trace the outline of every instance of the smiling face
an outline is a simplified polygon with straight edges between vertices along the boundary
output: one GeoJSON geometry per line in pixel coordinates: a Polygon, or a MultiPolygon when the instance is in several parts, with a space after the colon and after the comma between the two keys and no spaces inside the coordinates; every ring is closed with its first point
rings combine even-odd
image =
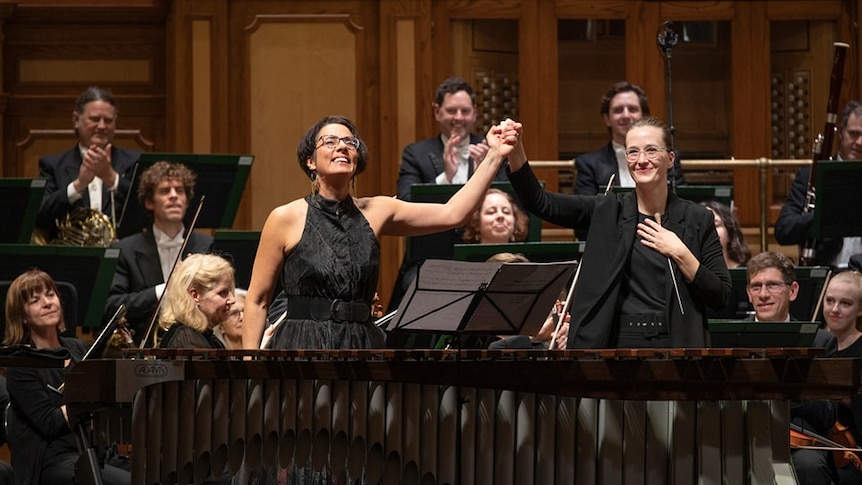
{"type": "Polygon", "coordinates": [[[317,172],[317,176],[323,179],[335,176],[346,176],[349,180],[354,174],[356,169],[358,157],[357,149],[340,140],[354,137],[348,128],[341,124],[334,123],[325,125],[320,129],[316,138],[317,142],[313,157],[305,162],[308,167],[317,172]],[[328,147],[325,141],[332,140],[331,136],[338,138],[334,147],[328,147]]]}
{"type": "Polygon", "coordinates": [[[636,159],[627,159],[627,163],[630,174],[638,186],[658,186],[667,184],[668,176],[668,171],[673,165],[674,155],[673,151],[668,150],[663,139],[663,132],[660,128],[653,126],[637,126],[628,131],[625,144],[627,153],[635,150],[639,152],[636,159]],[[650,152],[655,153],[656,157],[653,161],[647,156],[650,152]]]}
{"type": "Polygon", "coordinates": [[[823,302],[823,312],[828,329],[832,333],[837,336],[855,331],[857,322],[862,315],[862,304],[860,304],[858,292],[850,282],[842,280],[831,280],[828,285],[823,302]]]}
{"type": "Polygon", "coordinates": [[[58,329],[63,316],[59,296],[53,289],[41,288],[32,292],[26,302],[25,310],[26,320],[25,324],[29,327],[31,332],[35,334],[44,334],[51,329],[58,329]]]}
{"type": "Polygon", "coordinates": [[[446,94],[441,105],[434,105],[434,115],[440,126],[441,133],[448,138],[454,135],[464,136],[468,136],[472,130],[477,118],[477,113],[471,96],[464,90],[453,93],[446,94]]]}
{"type": "Polygon", "coordinates": [[[188,200],[185,188],[180,180],[174,179],[168,179],[160,182],[156,187],[152,195],[152,199],[145,202],[145,208],[153,213],[154,222],[163,224],[182,222],[184,216],[188,206],[188,200]]]}
{"type": "Polygon", "coordinates": [[[634,91],[626,91],[616,94],[611,100],[609,106],[608,113],[602,115],[605,124],[610,129],[613,140],[622,145],[624,144],[630,125],[643,117],[643,113],[638,96],[634,91]]]}
{"type": "Polygon", "coordinates": [[[233,280],[230,275],[226,275],[219,278],[211,288],[200,291],[194,288],[190,288],[189,292],[201,312],[207,317],[209,324],[209,329],[228,320],[230,314],[231,308],[235,302],[233,280]]]}
{"type": "Polygon", "coordinates": [[[87,147],[91,145],[95,145],[103,148],[112,141],[115,132],[116,124],[116,108],[108,102],[100,100],[96,100],[90,102],[85,105],[82,113],[73,112],[73,123],[82,146],[87,147]]]}
{"type": "Polygon", "coordinates": [[[490,192],[485,197],[479,215],[479,242],[484,243],[507,243],[511,241],[515,230],[515,217],[512,204],[506,196],[500,193],[490,192]]]}
{"type": "Polygon", "coordinates": [[[750,301],[754,307],[757,320],[766,322],[773,321],[785,321],[789,318],[790,303],[795,300],[798,293],[798,283],[794,281],[789,284],[785,282],[780,269],[770,267],[760,270],[751,276],[746,290],[750,301]]]}

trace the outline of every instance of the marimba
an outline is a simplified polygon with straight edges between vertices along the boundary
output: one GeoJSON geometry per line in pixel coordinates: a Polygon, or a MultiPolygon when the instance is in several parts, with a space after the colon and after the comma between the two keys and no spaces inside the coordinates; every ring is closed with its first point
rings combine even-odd
{"type": "Polygon", "coordinates": [[[859,360],[818,358],[817,349],[624,349],[585,351],[388,350],[346,351],[271,351],[259,352],[151,350],[135,359],[84,361],[75,366],[65,382],[69,416],[95,420],[95,441],[132,442],[133,484],[200,483],[207,477],[261,466],[302,467],[342,481],[355,483],[592,484],[794,483],[789,446],[789,400],[849,397],[860,390],[859,360]]]}

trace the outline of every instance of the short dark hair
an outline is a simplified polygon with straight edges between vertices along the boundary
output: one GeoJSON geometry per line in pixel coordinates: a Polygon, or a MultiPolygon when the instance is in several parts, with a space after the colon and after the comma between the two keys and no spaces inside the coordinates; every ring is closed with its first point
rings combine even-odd
{"type": "Polygon", "coordinates": [[[629,130],[630,131],[635,128],[646,127],[654,127],[660,129],[662,132],[663,143],[668,150],[673,150],[670,131],[667,125],[662,121],[653,117],[645,117],[636,121],[630,125],[629,130]]]}
{"type": "Polygon", "coordinates": [[[767,251],[758,254],[751,258],[747,265],[747,280],[750,281],[753,276],[760,271],[772,268],[779,270],[782,275],[785,284],[790,284],[796,281],[796,276],[794,264],[791,259],[782,253],[773,251],[767,251]]]}
{"type": "Polygon", "coordinates": [[[196,173],[183,164],[164,161],[158,161],[148,168],[141,174],[137,191],[138,200],[142,207],[145,207],[146,202],[152,200],[157,187],[162,181],[169,180],[178,180],[182,184],[188,199],[191,200],[194,196],[194,189],[196,182],[196,173]]]}
{"type": "Polygon", "coordinates": [[[442,82],[437,89],[435,99],[435,104],[440,107],[443,103],[444,99],[447,94],[454,94],[461,91],[465,91],[470,96],[473,106],[476,103],[475,94],[469,83],[460,77],[450,77],[442,82]]]}
{"type": "Polygon", "coordinates": [[[607,90],[601,99],[600,114],[605,115],[609,114],[611,100],[618,94],[626,92],[634,92],[638,98],[641,110],[644,116],[648,116],[650,112],[647,96],[644,90],[639,86],[626,81],[622,81],[614,84],[607,90]]]}
{"type": "Polygon", "coordinates": [[[119,109],[116,100],[110,91],[96,86],[91,86],[79,95],[75,103],[75,112],[79,114],[83,114],[86,105],[94,101],[104,101],[114,107],[115,115],[118,115],[119,109]]]}
{"type": "Polygon", "coordinates": [[[359,135],[356,127],[348,118],[336,115],[332,116],[328,116],[320,120],[307,130],[301,139],[297,149],[297,155],[299,166],[308,177],[311,178],[311,172],[305,161],[313,157],[318,145],[318,136],[321,129],[325,126],[331,124],[339,124],[345,126],[359,142],[357,150],[357,169],[354,176],[364,171],[368,161],[369,156],[366,144],[359,135]]]}
{"type": "Polygon", "coordinates": [[[850,100],[845,106],[840,121],[842,130],[846,127],[849,120],[850,115],[853,114],[858,117],[862,118],[862,102],[858,100],[850,100]]]}

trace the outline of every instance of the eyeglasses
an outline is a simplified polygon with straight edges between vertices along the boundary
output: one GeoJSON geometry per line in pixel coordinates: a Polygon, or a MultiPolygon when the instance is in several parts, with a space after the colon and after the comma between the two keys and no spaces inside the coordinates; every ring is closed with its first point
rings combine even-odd
{"type": "Polygon", "coordinates": [[[765,287],[769,293],[777,293],[781,291],[784,287],[789,284],[782,282],[770,281],[772,282],[760,283],[753,283],[748,285],[749,290],[754,293],[758,293],[765,287]]]}
{"type": "Polygon", "coordinates": [[[358,150],[361,144],[360,140],[354,136],[340,137],[333,135],[327,135],[325,136],[321,136],[316,140],[322,143],[317,147],[323,146],[329,149],[335,149],[338,145],[339,142],[344,143],[349,149],[358,150]]]}
{"type": "Polygon", "coordinates": [[[627,160],[633,162],[638,162],[641,153],[644,153],[648,161],[653,161],[659,158],[660,150],[669,151],[666,147],[648,147],[643,150],[640,150],[636,148],[633,148],[626,150],[625,155],[627,160]]]}

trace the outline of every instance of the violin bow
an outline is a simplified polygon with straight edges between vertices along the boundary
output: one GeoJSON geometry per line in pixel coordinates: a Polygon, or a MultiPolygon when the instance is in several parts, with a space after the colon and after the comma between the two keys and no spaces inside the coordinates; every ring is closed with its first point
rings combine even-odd
{"type": "Polygon", "coordinates": [[[180,249],[175,258],[171,271],[166,278],[164,290],[160,296],[149,321],[146,332],[140,342],[139,350],[143,351],[146,343],[153,333],[154,326],[160,311],[164,297],[170,284],[177,265],[182,258],[190,236],[193,231],[202,208],[206,195],[202,195],[195,213],[190,225],[185,234],[180,249]]]}

